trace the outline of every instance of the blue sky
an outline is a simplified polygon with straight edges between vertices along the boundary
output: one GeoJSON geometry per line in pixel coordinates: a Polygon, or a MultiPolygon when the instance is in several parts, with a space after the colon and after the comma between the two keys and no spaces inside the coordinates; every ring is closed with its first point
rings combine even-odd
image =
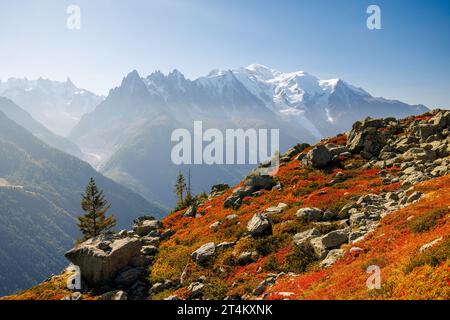
{"type": "Polygon", "coordinates": [[[30,78],[44,77],[63,81],[69,76],[79,86],[104,94],[111,88],[119,84],[123,76],[133,69],[137,69],[144,76],[156,69],[166,72],[176,68],[190,78],[201,76],[216,68],[225,69],[260,63],[282,71],[304,70],[321,78],[341,78],[378,96],[398,99],[410,103],[450,107],[450,0],[419,1],[395,0],[386,1],[344,0],[279,1],[259,0],[129,0],[125,1],[113,0],[0,0],[0,79],[26,76],[30,78]],[[380,5],[382,15],[382,30],[367,30],[366,25],[366,9],[371,4],[380,5]],[[81,7],[81,30],[66,29],[67,7],[72,3],[81,7]]]}

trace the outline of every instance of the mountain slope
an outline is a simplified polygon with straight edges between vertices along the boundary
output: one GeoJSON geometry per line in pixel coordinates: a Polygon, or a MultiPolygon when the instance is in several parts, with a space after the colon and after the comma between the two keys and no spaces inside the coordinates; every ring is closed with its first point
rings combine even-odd
{"type": "Polygon", "coordinates": [[[11,78],[4,82],[0,81],[0,95],[10,99],[30,113],[35,119],[44,125],[53,132],[62,136],[66,136],[84,114],[93,111],[96,106],[102,101],[103,97],[97,95],[89,91],[77,88],[69,78],[66,82],[53,81],[40,78],[36,80],[32,80],[15,78],[11,78]]]}
{"type": "MultiPolygon", "coordinates": [[[[399,117],[426,112],[425,106],[412,106],[396,101],[372,97],[366,92],[338,79],[330,80],[321,80],[304,72],[283,73],[260,65],[250,65],[249,67],[226,71],[214,70],[206,76],[193,80],[186,79],[177,69],[167,75],[157,71],[146,77],[141,77],[135,70],[126,76],[119,87],[113,89],[105,100],[92,112],[85,115],[71,133],[70,138],[78,144],[84,152],[93,155],[97,160],[90,162],[108,176],[137,190],[149,200],[157,200],[167,206],[173,206],[175,199],[172,193],[172,185],[180,168],[170,163],[170,152],[173,145],[170,140],[172,131],[177,128],[185,128],[192,132],[194,121],[203,121],[204,130],[215,127],[223,132],[227,129],[271,128],[280,130],[280,148],[282,153],[299,141],[311,143],[345,130],[355,121],[366,116],[392,116],[399,117]],[[162,185],[156,185],[153,181],[162,181],[162,185]]],[[[196,165],[190,169],[196,171],[193,181],[195,191],[204,191],[217,182],[235,184],[241,179],[252,166],[196,165]]]]}
{"type": "Polygon", "coordinates": [[[76,144],[63,137],[57,135],[53,133],[41,124],[32,118],[30,114],[15,104],[10,100],[6,98],[0,97],[0,110],[9,118],[26,129],[38,138],[53,147],[82,159],[84,156],[83,154],[76,144]]]}
{"type": "MultiPolygon", "coordinates": [[[[398,120],[392,119],[367,119],[355,123],[348,133],[325,139],[318,144],[305,149],[297,147],[283,155],[281,165],[275,176],[261,176],[256,169],[243,181],[232,189],[214,190],[209,197],[198,202],[195,213],[185,209],[173,213],[162,220],[160,224],[150,221],[154,228],[151,238],[144,232],[130,237],[116,236],[122,242],[139,240],[145,244],[150,241],[158,248],[152,247],[150,277],[148,299],[430,299],[449,299],[450,233],[450,111],[435,110],[425,114],[398,120]],[[380,288],[377,282],[376,269],[381,272],[380,288]],[[234,206],[228,206],[232,198],[234,206]],[[234,201],[238,196],[241,202],[234,201]]],[[[64,281],[70,274],[66,272],[49,281],[8,299],[58,299],[73,294],[65,288],[64,281]]],[[[95,287],[86,287],[80,298],[106,298],[95,293],[95,287]]],[[[84,247],[92,245],[89,241],[72,250],[78,251],[81,259],[84,247]]],[[[134,284],[123,287],[110,287],[132,293],[134,284]]],[[[93,243],[100,243],[103,239],[92,239],[93,243]]],[[[135,223],[134,230],[138,231],[141,225],[135,223]]]]}
{"type": "Polygon", "coordinates": [[[99,187],[103,189],[107,198],[112,206],[110,213],[115,215],[118,221],[118,228],[128,226],[136,214],[151,214],[158,216],[163,212],[160,208],[149,203],[145,199],[98,173],[89,165],[74,157],[50,147],[0,112],[0,217],[2,228],[1,236],[3,245],[1,251],[0,276],[3,280],[0,291],[4,294],[42,280],[51,274],[58,272],[66,265],[60,253],[68,249],[79,234],[76,224],[76,217],[81,213],[80,198],[90,177],[94,177],[99,187]],[[18,267],[22,272],[20,281],[13,273],[18,267]]]}

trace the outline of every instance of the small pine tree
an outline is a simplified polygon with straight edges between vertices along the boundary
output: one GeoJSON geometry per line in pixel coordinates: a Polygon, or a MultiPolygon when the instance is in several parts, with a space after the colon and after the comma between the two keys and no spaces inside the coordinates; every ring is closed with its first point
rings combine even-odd
{"type": "Polygon", "coordinates": [[[188,206],[192,205],[194,201],[194,197],[191,190],[191,173],[189,168],[188,177],[188,182],[186,192],[186,197],[184,201],[184,206],[188,206]]]}
{"type": "Polygon", "coordinates": [[[106,217],[106,212],[111,208],[105,198],[102,190],[99,190],[93,178],[91,178],[90,181],[82,198],[81,204],[82,210],[86,212],[86,214],[78,218],[79,221],[78,226],[84,237],[83,240],[98,236],[98,235],[107,233],[112,231],[116,224],[116,219],[112,216],[106,217]]]}
{"type": "Polygon", "coordinates": [[[184,196],[186,188],[186,185],[184,175],[183,175],[180,170],[175,186],[175,190],[174,191],[178,199],[178,206],[181,207],[183,206],[184,202],[184,196]]]}

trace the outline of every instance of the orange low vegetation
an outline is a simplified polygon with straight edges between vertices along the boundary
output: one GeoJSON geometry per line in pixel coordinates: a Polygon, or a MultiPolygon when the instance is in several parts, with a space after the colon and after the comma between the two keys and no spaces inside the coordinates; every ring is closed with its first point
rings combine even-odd
{"type": "MultiPolygon", "coordinates": [[[[167,279],[178,280],[182,272],[186,271],[188,283],[203,275],[210,279],[215,279],[223,284],[228,295],[244,295],[252,290],[267,274],[281,271],[296,272],[303,269],[302,265],[294,265],[286,258],[295,254],[292,244],[292,234],[308,229],[309,225],[299,222],[294,215],[298,209],[304,207],[316,207],[338,211],[346,204],[356,199],[361,195],[369,193],[377,193],[396,190],[400,187],[399,183],[384,185],[380,179],[380,169],[344,169],[344,165],[362,160],[354,157],[343,162],[343,167],[326,170],[317,170],[306,168],[297,160],[292,160],[280,167],[277,177],[283,187],[281,191],[277,190],[265,191],[258,197],[245,197],[240,210],[223,209],[224,200],[231,194],[232,189],[206,202],[198,207],[199,218],[191,218],[183,217],[183,210],[171,214],[163,220],[164,226],[176,232],[171,239],[162,243],[158,257],[151,271],[151,280],[156,281],[167,279]],[[271,219],[275,221],[273,235],[264,241],[241,239],[245,232],[247,223],[255,213],[260,213],[271,206],[275,206],[279,203],[284,203],[289,206],[281,213],[272,215],[271,219]],[[198,266],[189,259],[191,253],[207,242],[236,241],[240,240],[234,249],[229,249],[219,254],[212,266],[198,266]],[[234,258],[242,251],[263,250],[258,260],[245,266],[237,266],[234,258]],[[339,171],[348,175],[344,181],[334,184],[329,183],[339,171]],[[209,226],[217,221],[223,223],[216,229],[211,229],[209,226]],[[236,219],[228,220],[228,215],[237,215],[236,219]]],[[[345,144],[346,140],[344,134],[324,143],[345,144]]],[[[395,177],[399,169],[395,167],[385,170],[395,177]]],[[[321,276],[311,277],[317,281],[321,276]]],[[[304,282],[310,284],[311,280],[304,282]]]]}
{"type": "MultiPolygon", "coordinates": [[[[289,291],[289,299],[450,299],[450,175],[419,184],[415,189],[427,193],[419,202],[393,213],[382,219],[380,227],[364,240],[354,245],[361,248],[365,251],[357,256],[353,256],[347,253],[345,257],[331,268],[324,271],[312,271],[296,277],[285,277],[269,290],[270,299],[282,299],[287,298],[279,293],[289,291]],[[407,221],[421,218],[437,208],[446,209],[446,214],[430,229],[419,234],[413,232],[408,226],[407,221]],[[370,275],[366,271],[369,265],[378,265],[381,269],[381,280],[382,286],[380,290],[367,288],[366,282],[370,275]],[[444,238],[437,244],[423,253],[419,253],[419,247],[441,237],[444,238]]],[[[350,249],[351,245],[346,245],[346,249],[350,249]]]]}

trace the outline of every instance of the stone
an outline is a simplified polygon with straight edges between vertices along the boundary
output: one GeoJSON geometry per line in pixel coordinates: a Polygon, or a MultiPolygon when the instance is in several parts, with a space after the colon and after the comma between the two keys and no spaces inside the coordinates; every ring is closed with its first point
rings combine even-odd
{"type": "Polygon", "coordinates": [[[145,271],[143,268],[130,268],[121,272],[114,280],[114,282],[117,286],[125,288],[129,287],[137,281],[145,271]]]}
{"type": "Polygon", "coordinates": [[[118,235],[122,237],[126,237],[127,235],[127,233],[128,231],[124,229],[124,230],[119,231],[118,235]]]}
{"type": "Polygon", "coordinates": [[[188,208],[183,215],[183,217],[195,217],[197,212],[197,210],[196,206],[193,205],[193,206],[188,207],[188,208]]]}
{"type": "Polygon", "coordinates": [[[351,203],[346,204],[340,211],[338,214],[338,218],[341,219],[346,219],[350,217],[350,215],[349,211],[354,208],[356,207],[355,203],[351,202],[351,203]]]}
{"type": "Polygon", "coordinates": [[[336,249],[329,251],[326,257],[320,264],[320,266],[324,268],[328,268],[332,266],[337,260],[344,256],[344,250],[342,249],[336,249]]]}
{"type": "Polygon", "coordinates": [[[217,251],[224,250],[231,248],[233,248],[234,247],[236,243],[234,242],[223,242],[219,244],[216,247],[216,249],[217,251]]]}
{"type": "Polygon", "coordinates": [[[203,245],[198,249],[191,254],[192,259],[198,263],[201,264],[207,263],[213,259],[215,255],[216,251],[216,247],[214,243],[210,242],[203,245]]]}
{"type": "Polygon", "coordinates": [[[197,299],[202,297],[203,296],[203,292],[205,288],[205,284],[204,284],[200,282],[193,282],[187,288],[190,294],[190,298],[193,299],[197,299]]]}
{"type": "Polygon", "coordinates": [[[323,211],[317,208],[302,208],[297,211],[296,216],[299,218],[304,219],[309,222],[314,221],[319,221],[322,219],[323,215],[323,211]]]}
{"type": "Polygon", "coordinates": [[[237,258],[236,262],[240,265],[243,266],[252,263],[256,261],[258,256],[257,252],[253,251],[252,252],[246,251],[247,252],[242,252],[237,258]]]}
{"type": "Polygon", "coordinates": [[[262,236],[269,235],[272,233],[272,228],[271,224],[268,219],[259,214],[255,214],[250,221],[249,221],[247,225],[247,229],[251,236],[256,237],[262,236]]]}
{"type": "Polygon", "coordinates": [[[66,253],[65,256],[70,262],[79,267],[83,279],[91,286],[99,286],[112,280],[118,273],[122,269],[131,263],[131,261],[140,255],[141,245],[140,239],[132,238],[116,238],[104,236],[94,238],[90,239],[78,245],[66,253]],[[101,242],[106,240],[110,241],[111,250],[106,252],[96,246],[101,242]]]}
{"type": "Polygon", "coordinates": [[[216,184],[218,185],[213,185],[211,188],[211,194],[216,194],[221,193],[229,189],[230,188],[228,184],[216,184]]]}
{"type": "Polygon", "coordinates": [[[276,206],[272,207],[266,208],[264,212],[270,214],[276,213],[280,213],[284,210],[283,209],[276,206]]]}
{"type": "Polygon", "coordinates": [[[322,219],[326,221],[330,221],[336,218],[337,216],[338,215],[334,212],[330,210],[328,210],[324,212],[323,217],[322,219]]]}
{"type": "Polygon", "coordinates": [[[169,238],[175,234],[175,231],[171,230],[172,229],[168,229],[166,230],[160,234],[160,238],[165,240],[169,238]]]}
{"type": "Polygon", "coordinates": [[[321,145],[314,148],[307,153],[306,157],[302,161],[304,165],[318,169],[323,168],[330,164],[332,161],[332,155],[326,147],[322,145],[321,145]]]}
{"type": "Polygon", "coordinates": [[[115,290],[117,291],[112,291],[105,293],[100,296],[100,300],[128,300],[128,296],[126,292],[121,290],[115,290]]]}
{"type": "Polygon", "coordinates": [[[353,226],[363,224],[365,224],[366,216],[367,215],[363,212],[359,212],[352,214],[350,217],[350,225],[353,226]]]}
{"type": "Polygon", "coordinates": [[[254,191],[262,189],[269,190],[277,184],[276,178],[275,180],[274,176],[261,174],[254,172],[248,176],[244,179],[244,185],[248,187],[251,187],[257,189],[254,191]]]}
{"type": "Polygon", "coordinates": [[[158,248],[155,246],[143,246],[141,250],[141,254],[143,255],[152,256],[156,255],[157,251],[158,253],[158,248]]]}
{"type": "Polygon", "coordinates": [[[236,210],[241,206],[242,200],[243,198],[247,196],[251,196],[257,190],[255,187],[251,186],[248,186],[244,187],[240,187],[235,189],[232,193],[224,202],[224,208],[232,208],[236,210]]]}
{"type": "Polygon", "coordinates": [[[427,150],[423,148],[412,148],[408,150],[402,156],[405,161],[425,161],[425,162],[429,161],[433,161],[436,159],[436,155],[434,151],[430,150],[427,150]]]}
{"type": "Polygon", "coordinates": [[[160,242],[160,237],[143,237],[140,239],[143,246],[159,246],[160,242]]]}
{"type": "Polygon", "coordinates": [[[179,287],[179,283],[178,282],[174,282],[170,280],[166,280],[163,282],[158,282],[154,284],[153,285],[150,289],[148,293],[150,294],[148,295],[154,295],[162,292],[169,289],[179,287]]]}
{"type": "Polygon", "coordinates": [[[369,159],[375,156],[378,156],[380,152],[386,144],[386,140],[384,134],[377,131],[378,126],[373,126],[372,123],[378,123],[379,121],[375,119],[368,118],[362,122],[356,122],[353,126],[348,136],[347,144],[347,148],[353,153],[360,153],[364,158],[369,159]]]}
{"type": "Polygon", "coordinates": [[[257,287],[253,290],[253,294],[256,296],[262,295],[266,290],[268,286],[274,285],[276,281],[277,277],[278,276],[269,276],[257,285],[257,287]]]}
{"type": "Polygon", "coordinates": [[[348,242],[349,230],[347,229],[339,229],[341,230],[336,230],[329,233],[321,237],[321,240],[324,245],[327,249],[330,249],[338,247],[343,244],[348,242]]]}
{"type": "Polygon", "coordinates": [[[447,166],[442,165],[440,166],[435,167],[431,173],[434,177],[442,176],[448,173],[449,169],[447,166]]]}
{"type": "Polygon", "coordinates": [[[318,237],[322,234],[315,228],[299,233],[295,234],[293,238],[293,242],[298,246],[302,246],[309,243],[310,240],[314,238],[318,237]]]}
{"type": "Polygon", "coordinates": [[[128,299],[127,294],[125,291],[119,290],[115,295],[113,300],[122,301],[124,301],[128,299]]]}
{"type": "Polygon", "coordinates": [[[323,236],[311,239],[310,242],[316,254],[319,259],[325,258],[329,250],[339,248],[343,244],[348,242],[349,230],[347,229],[339,229],[341,230],[336,230],[329,233],[323,236]]]}
{"type": "Polygon", "coordinates": [[[139,222],[134,224],[133,229],[133,230],[137,235],[142,237],[147,235],[152,231],[156,230],[162,227],[162,223],[156,220],[144,220],[143,221],[139,221],[139,222]]]}
{"type": "Polygon", "coordinates": [[[420,192],[416,192],[418,191],[414,192],[407,198],[406,204],[407,203],[411,203],[418,200],[422,197],[423,194],[420,192]]]}
{"type": "Polygon", "coordinates": [[[347,240],[351,243],[354,243],[359,241],[363,237],[367,234],[367,231],[359,229],[360,230],[355,230],[350,232],[349,236],[349,240],[347,240]]]}
{"type": "Polygon", "coordinates": [[[349,253],[353,256],[357,256],[365,251],[362,248],[358,247],[351,247],[349,251],[349,253]]]}
{"type": "Polygon", "coordinates": [[[217,229],[221,224],[221,222],[219,221],[217,221],[213,223],[208,227],[212,229],[217,229]]]}
{"type": "Polygon", "coordinates": [[[442,235],[441,237],[434,240],[422,246],[419,250],[420,253],[423,253],[437,244],[443,240],[443,239],[442,235]]]}
{"type": "Polygon", "coordinates": [[[77,301],[82,299],[82,294],[79,292],[75,292],[62,298],[61,300],[66,300],[77,301]]]}

